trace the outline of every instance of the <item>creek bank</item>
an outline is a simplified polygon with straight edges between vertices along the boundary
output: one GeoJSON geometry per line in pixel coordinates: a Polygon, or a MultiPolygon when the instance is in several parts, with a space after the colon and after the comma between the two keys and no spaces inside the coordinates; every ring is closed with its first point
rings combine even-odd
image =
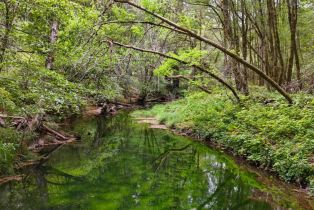
{"type": "Polygon", "coordinates": [[[79,118],[66,127],[66,131],[79,133],[83,141],[70,145],[65,145],[58,149],[45,164],[35,168],[22,183],[17,182],[1,186],[0,194],[4,195],[1,203],[2,209],[18,209],[30,206],[34,209],[59,208],[63,206],[69,208],[83,207],[87,209],[120,209],[123,202],[123,209],[158,209],[162,208],[171,209],[174,205],[171,201],[176,200],[175,206],[181,209],[193,209],[215,200],[213,209],[299,209],[312,209],[298,205],[297,201],[275,187],[271,188],[256,180],[255,175],[241,168],[228,156],[185,138],[160,129],[149,129],[141,124],[136,123],[130,116],[128,111],[123,111],[113,117],[99,117],[79,118]],[[47,186],[43,190],[42,185],[47,186]],[[15,202],[19,206],[14,207],[15,202]]]}
{"type": "Polygon", "coordinates": [[[53,124],[53,128],[50,126],[51,122],[47,122],[43,116],[44,115],[37,115],[34,117],[8,116],[10,115],[1,114],[0,117],[2,124],[3,129],[10,129],[21,134],[21,138],[18,143],[19,144],[17,153],[12,162],[13,166],[9,166],[14,170],[14,175],[0,177],[0,184],[12,181],[21,181],[25,175],[23,170],[26,168],[32,167],[43,163],[48,160],[52,152],[59,148],[62,145],[72,143],[76,141],[78,137],[60,130],[57,124],[53,124]],[[31,136],[28,138],[23,138],[25,134],[31,136]]]}
{"type": "Polygon", "coordinates": [[[168,127],[164,124],[160,123],[158,119],[154,117],[137,117],[139,116],[133,118],[139,123],[148,124],[149,128],[156,129],[168,130],[176,135],[187,137],[191,139],[192,141],[196,141],[202,144],[207,146],[212,149],[223,153],[224,154],[230,155],[240,168],[242,168],[247,171],[249,171],[257,175],[256,179],[271,188],[272,187],[278,188],[282,191],[286,193],[290,196],[297,199],[299,204],[305,209],[310,209],[314,208],[311,203],[314,202],[314,197],[305,189],[295,183],[288,183],[283,181],[279,179],[277,174],[272,171],[268,170],[264,170],[253,162],[248,160],[245,156],[241,156],[235,153],[232,149],[225,146],[213,140],[205,139],[201,137],[190,129],[181,129],[174,127],[168,127]]]}
{"type": "MultiPolygon", "coordinates": [[[[26,176],[24,173],[24,169],[40,165],[46,162],[52,154],[63,145],[73,143],[80,141],[81,137],[77,134],[73,133],[68,133],[62,130],[61,127],[74,121],[78,116],[66,118],[60,122],[57,123],[49,121],[45,115],[37,115],[33,117],[28,117],[16,116],[4,114],[0,114],[0,126],[4,129],[8,128],[20,133],[22,133],[19,143],[19,151],[15,157],[13,169],[15,172],[4,176],[0,176],[0,185],[12,181],[21,181],[26,176]],[[31,138],[23,139],[24,133],[31,134],[31,138]],[[30,158],[25,158],[25,156],[30,156],[30,158]]],[[[91,117],[101,115],[113,116],[117,114],[120,109],[134,109],[135,105],[116,102],[102,104],[101,106],[88,105],[79,117],[91,117]]]]}
{"type": "Polygon", "coordinates": [[[163,105],[156,105],[152,109],[133,112],[133,117],[153,117],[162,123],[182,134],[203,140],[209,144],[243,158],[252,165],[269,172],[271,174],[279,177],[286,182],[293,183],[299,187],[298,191],[307,191],[310,195],[313,191],[313,183],[314,172],[311,159],[314,152],[313,132],[314,117],[313,100],[312,96],[302,95],[293,96],[298,100],[303,102],[302,103],[290,106],[284,105],[276,100],[272,103],[264,104],[265,98],[258,98],[243,100],[245,106],[239,106],[231,102],[228,97],[222,93],[213,94],[193,93],[182,99],[163,105]]]}

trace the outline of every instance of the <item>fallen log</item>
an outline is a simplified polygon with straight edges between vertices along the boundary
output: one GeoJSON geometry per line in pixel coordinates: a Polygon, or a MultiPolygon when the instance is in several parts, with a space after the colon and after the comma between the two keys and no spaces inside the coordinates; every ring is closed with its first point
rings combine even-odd
{"type": "Polygon", "coordinates": [[[1,119],[2,118],[6,118],[19,119],[25,119],[25,117],[17,116],[11,116],[4,114],[0,114],[1,119]]]}
{"type": "Polygon", "coordinates": [[[126,103],[118,102],[110,102],[110,103],[123,106],[128,107],[133,107],[134,105],[126,103]]]}
{"type": "Polygon", "coordinates": [[[0,178],[0,185],[11,181],[21,181],[25,175],[23,174],[20,175],[10,176],[0,178]]]}
{"type": "Polygon", "coordinates": [[[56,131],[50,128],[43,124],[42,127],[47,131],[50,133],[54,134],[55,135],[63,140],[67,140],[70,138],[68,137],[67,137],[56,131]]]}
{"type": "Polygon", "coordinates": [[[75,138],[70,138],[70,139],[62,141],[55,140],[55,141],[48,143],[40,144],[36,144],[28,148],[30,150],[36,153],[41,152],[43,150],[48,148],[52,146],[58,146],[66,144],[69,144],[77,141],[76,140],[75,138]]]}

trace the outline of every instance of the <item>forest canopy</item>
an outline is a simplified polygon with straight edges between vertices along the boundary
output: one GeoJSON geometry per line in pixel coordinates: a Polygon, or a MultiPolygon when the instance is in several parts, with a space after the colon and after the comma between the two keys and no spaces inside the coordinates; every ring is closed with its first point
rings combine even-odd
{"type": "MultiPolygon", "coordinates": [[[[161,0],[125,1],[88,1],[26,0],[22,1],[4,0],[1,4],[1,50],[0,54],[1,90],[6,97],[6,109],[10,109],[13,104],[19,107],[20,103],[40,100],[35,94],[44,90],[44,86],[53,83],[54,78],[61,86],[63,79],[70,88],[76,86],[74,92],[80,90],[77,97],[93,97],[100,101],[104,97],[111,99],[122,96],[136,95],[142,97],[152,94],[178,94],[173,89],[181,89],[176,87],[182,78],[190,89],[199,86],[206,88],[217,83],[247,96],[251,92],[248,86],[261,86],[278,91],[291,103],[292,99],[288,94],[300,91],[313,92],[313,62],[312,58],[314,50],[313,35],[314,6],[312,1],[287,0],[265,1],[196,0],[174,1],[161,0]],[[45,81],[39,81],[40,72],[55,75],[45,81]],[[24,95],[17,101],[10,101],[10,95],[24,95]],[[26,82],[23,78],[28,78],[26,82]]],[[[41,99],[56,103],[65,103],[75,99],[71,93],[68,97],[59,94],[53,87],[50,94],[41,99]]]]}

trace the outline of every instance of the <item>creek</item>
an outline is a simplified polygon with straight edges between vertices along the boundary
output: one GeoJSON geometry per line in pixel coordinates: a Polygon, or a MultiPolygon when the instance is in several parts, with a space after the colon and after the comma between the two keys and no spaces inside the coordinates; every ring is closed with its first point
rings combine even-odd
{"type": "Polygon", "coordinates": [[[278,186],[269,186],[259,179],[257,174],[236,163],[234,159],[227,155],[186,137],[179,136],[167,130],[153,129],[146,124],[139,124],[126,112],[122,112],[113,117],[91,117],[78,119],[66,126],[65,130],[81,135],[81,140],[75,143],[64,145],[54,152],[45,164],[28,170],[26,178],[21,182],[12,182],[0,186],[0,209],[4,210],[27,209],[137,209],[150,209],[154,210],[171,209],[242,209],[262,210],[275,209],[297,209],[308,208],[307,204],[300,205],[297,199],[278,186]]]}

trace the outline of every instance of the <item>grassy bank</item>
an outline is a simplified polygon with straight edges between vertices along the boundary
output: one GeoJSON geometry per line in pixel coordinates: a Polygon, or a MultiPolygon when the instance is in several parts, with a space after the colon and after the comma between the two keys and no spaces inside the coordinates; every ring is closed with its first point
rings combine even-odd
{"type": "Polygon", "coordinates": [[[293,95],[295,101],[295,105],[289,106],[283,101],[270,93],[265,95],[265,91],[259,90],[260,94],[243,99],[243,107],[233,103],[227,95],[223,93],[209,95],[205,93],[193,93],[188,95],[184,98],[164,105],[157,105],[149,110],[135,111],[134,116],[154,116],[167,125],[185,131],[189,131],[204,139],[216,142],[230,149],[238,155],[245,156],[248,160],[262,168],[270,170],[276,173],[279,177],[288,182],[297,182],[303,185],[309,186],[309,191],[314,192],[314,171],[311,161],[314,149],[314,102],[313,97],[305,94],[293,95]],[[269,100],[269,98],[275,98],[275,100],[269,100]]]}

